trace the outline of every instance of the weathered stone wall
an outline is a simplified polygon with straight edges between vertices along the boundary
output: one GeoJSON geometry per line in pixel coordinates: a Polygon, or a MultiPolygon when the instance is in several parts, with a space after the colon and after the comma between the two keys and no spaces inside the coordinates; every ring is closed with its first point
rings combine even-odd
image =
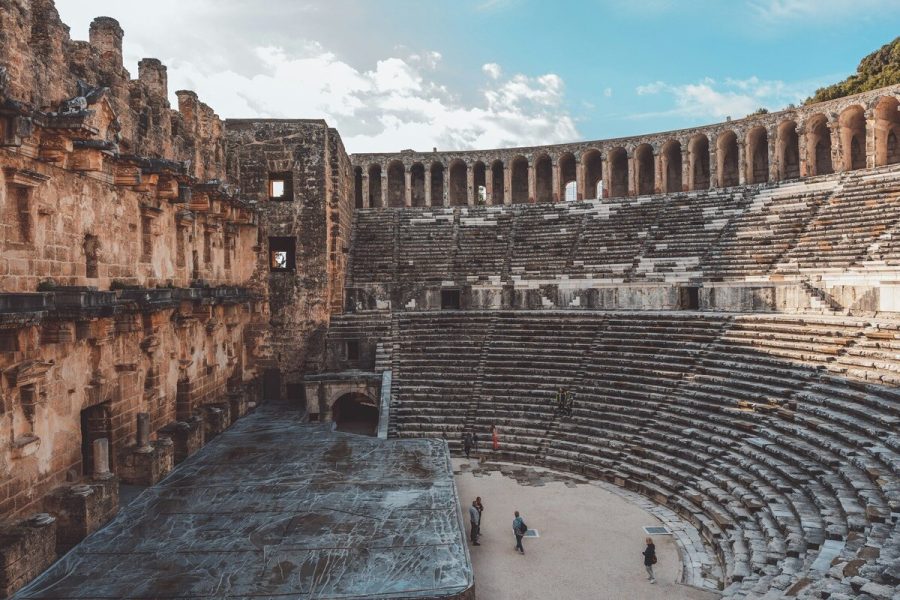
{"type": "Polygon", "coordinates": [[[299,385],[305,372],[320,371],[324,363],[325,335],[330,314],[342,308],[344,275],[352,214],[350,174],[350,163],[337,132],[320,120],[227,120],[226,127],[229,178],[240,186],[244,198],[255,201],[259,215],[258,276],[253,283],[260,291],[269,294],[272,366],[281,373],[280,385],[299,385]],[[269,269],[270,238],[293,240],[295,263],[292,268],[279,271],[269,269]],[[270,181],[275,177],[285,181],[285,198],[271,198],[270,181]]]}
{"type": "Polygon", "coordinates": [[[456,151],[365,153],[352,155],[357,207],[442,206],[551,202],[566,200],[566,184],[575,182],[575,200],[595,199],[597,181],[603,181],[603,198],[706,189],[807,177],[833,172],[875,167],[900,162],[895,140],[900,139],[900,84],[832,101],[695,128],[627,137],[534,147],[456,151]],[[479,199],[479,187],[484,187],[484,197],[479,199]]]}

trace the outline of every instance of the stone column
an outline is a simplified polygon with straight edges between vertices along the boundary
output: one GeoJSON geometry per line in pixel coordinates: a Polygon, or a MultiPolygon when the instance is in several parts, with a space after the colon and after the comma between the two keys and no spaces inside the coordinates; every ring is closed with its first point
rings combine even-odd
{"type": "Polygon", "coordinates": [[[721,186],[718,180],[718,159],[716,147],[711,141],[709,147],[709,171],[710,175],[709,182],[709,189],[714,189],[721,186]]]}
{"type": "Polygon", "coordinates": [[[552,189],[551,202],[557,202],[564,201],[565,199],[563,190],[561,190],[561,180],[559,163],[558,160],[555,162],[551,162],[551,183],[552,189]]]}
{"type": "Polygon", "coordinates": [[[607,155],[605,158],[601,156],[601,177],[604,182],[602,195],[604,199],[610,197],[611,184],[610,173],[610,162],[607,155]]]}
{"type": "Polygon", "coordinates": [[[797,134],[798,144],[799,169],[800,177],[806,177],[810,176],[809,172],[808,157],[808,141],[804,123],[797,126],[795,130],[797,134]]]}
{"type": "Polygon", "coordinates": [[[504,162],[504,204],[509,205],[512,203],[512,171],[510,165],[504,162]]]}
{"type": "Polygon", "coordinates": [[[101,438],[93,441],[92,445],[93,461],[93,478],[100,479],[108,478],[111,474],[109,468],[109,444],[107,438],[101,438]]]}
{"type": "Polygon", "coordinates": [[[536,173],[533,162],[529,160],[528,167],[528,196],[527,203],[536,203],[536,173]]]}
{"type": "Polygon", "coordinates": [[[582,162],[580,160],[576,160],[575,168],[576,186],[576,201],[583,201],[587,196],[587,190],[583,188],[585,187],[584,174],[584,170],[582,162]]]}
{"type": "Polygon", "coordinates": [[[831,140],[831,145],[832,167],[834,172],[841,172],[847,170],[844,162],[841,135],[841,130],[840,125],[836,122],[828,124],[831,140]]]}
{"type": "Polygon", "coordinates": [[[485,186],[486,190],[485,201],[486,205],[493,205],[493,168],[486,166],[485,171],[485,186]]]}
{"type": "Polygon", "coordinates": [[[404,165],[404,206],[409,207],[412,205],[412,189],[411,170],[404,165]]]}
{"type": "Polygon", "coordinates": [[[780,181],[783,172],[782,163],[783,157],[778,158],[777,151],[777,131],[774,127],[767,129],[767,141],[768,163],[769,171],[768,182],[780,181]]]}
{"type": "Polygon", "coordinates": [[[475,203],[475,199],[476,197],[474,187],[474,172],[473,165],[466,163],[466,176],[467,198],[467,204],[472,207],[475,203]]]}
{"type": "Polygon", "coordinates": [[[747,181],[747,164],[745,154],[745,147],[744,140],[738,137],[737,141],[738,157],[739,185],[745,185],[747,181]]]}
{"type": "Polygon", "coordinates": [[[694,183],[692,180],[692,176],[693,172],[691,163],[692,159],[692,154],[688,149],[689,141],[681,145],[681,191],[691,191],[694,187],[694,183]]]}
{"type": "Polygon", "coordinates": [[[876,119],[873,109],[864,111],[866,133],[865,137],[866,167],[870,169],[875,167],[876,157],[876,119]]]}
{"type": "Polygon", "coordinates": [[[367,172],[363,172],[362,181],[363,207],[370,208],[370,182],[369,177],[367,172]]]}
{"type": "Polygon", "coordinates": [[[137,449],[142,452],[152,450],[152,447],[150,443],[150,417],[149,413],[143,412],[137,414],[137,449]]]}
{"type": "Polygon", "coordinates": [[[633,150],[630,152],[626,151],[626,164],[629,165],[628,182],[628,196],[637,196],[639,188],[638,184],[637,161],[633,150]]]}
{"type": "Polygon", "coordinates": [[[424,184],[425,188],[424,192],[425,202],[426,206],[432,206],[432,195],[431,183],[432,179],[431,168],[426,168],[424,175],[424,184]]]}
{"type": "Polygon", "coordinates": [[[653,153],[654,177],[654,184],[652,193],[662,193],[664,190],[663,185],[664,181],[663,172],[663,159],[661,150],[658,152],[654,150],[653,153]]]}
{"type": "Polygon", "coordinates": [[[390,206],[388,194],[389,185],[388,187],[389,179],[387,169],[382,169],[381,186],[381,203],[384,208],[390,206]]]}

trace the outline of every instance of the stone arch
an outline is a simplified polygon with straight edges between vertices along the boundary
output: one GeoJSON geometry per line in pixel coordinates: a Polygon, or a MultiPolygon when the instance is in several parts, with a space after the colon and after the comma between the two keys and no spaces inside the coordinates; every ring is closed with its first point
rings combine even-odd
{"type": "Polygon", "coordinates": [[[709,189],[711,176],[710,171],[710,163],[709,140],[707,136],[703,134],[696,134],[689,140],[688,145],[690,166],[689,173],[689,189],[694,190],[700,190],[709,189]]]}
{"type": "Polygon", "coordinates": [[[800,177],[799,141],[796,122],[792,120],[788,120],[778,124],[777,133],[776,158],[778,167],[778,180],[796,179],[800,177]]]}
{"type": "Polygon", "coordinates": [[[490,193],[491,199],[491,203],[499,205],[504,203],[505,199],[504,166],[503,162],[500,159],[492,161],[491,166],[492,180],[490,193]]]}
{"type": "Polygon", "coordinates": [[[717,171],[719,179],[719,187],[731,187],[739,185],[739,153],[736,132],[729,130],[718,135],[716,140],[717,148],[717,171]]]}
{"type": "Polygon", "coordinates": [[[433,206],[442,206],[444,203],[444,165],[439,162],[433,162],[430,167],[431,175],[431,202],[433,206]]]}
{"type": "Polygon", "coordinates": [[[331,404],[332,419],[336,425],[336,430],[374,436],[377,432],[379,413],[378,402],[366,394],[358,392],[350,392],[342,395],[331,404]]]}
{"type": "Polygon", "coordinates": [[[519,155],[514,158],[511,163],[511,199],[514,204],[528,203],[528,160],[523,156],[519,155]]]}
{"type": "Polygon", "coordinates": [[[806,146],[807,150],[806,165],[806,176],[813,176],[833,173],[831,136],[826,115],[818,113],[811,116],[806,122],[806,146]]]}
{"type": "Polygon", "coordinates": [[[854,105],[842,110],[839,119],[841,145],[842,165],[844,170],[853,170],[866,168],[866,121],[863,107],[859,105],[854,105]]]}
{"type": "Polygon", "coordinates": [[[655,169],[653,148],[649,144],[645,143],[640,145],[635,149],[634,154],[635,171],[638,195],[648,195],[654,193],[656,184],[655,177],[655,169]]]}
{"type": "Polygon", "coordinates": [[[535,201],[544,203],[553,201],[552,177],[552,162],[550,158],[547,154],[540,154],[535,156],[533,164],[535,181],[535,201]]]}
{"type": "Polygon", "coordinates": [[[382,196],[382,169],[380,165],[376,164],[373,164],[368,167],[369,189],[369,206],[375,208],[384,207],[382,196]]]}
{"type": "Polygon", "coordinates": [[[467,166],[461,159],[454,159],[449,166],[449,180],[448,193],[450,206],[464,206],[468,204],[467,189],[467,166]]]}
{"type": "Polygon", "coordinates": [[[602,156],[600,151],[596,149],[590,149],[583,154],[581,159],[582,163],[584,188],[583,196],[585,200],[592,199],[597,199],[601,197],[598,189],[602,180],[602,156]]]}
{"type": "Polygon", "coordinates": [[[364,208],[363,195],[363,168],[358,166],[354,168],[354,202],[355,208],[364,208]]]}
{"type": "Polygon", "coordinates": [[[880,97],[874,108],[875,158],[875,166],[881,166],[900,163],[900,113],[898,109],[900,102],[896,97],[890,96],[880,97]]]}
{"type": "MultiPolygon", "coordinates": [[[[566,190],[572,188],[567,186],[576,181],[576,161],[574,155],[570,152],[564,152],[557,158],[557,162],[559,189],[555,191],[559,201],[570,200],[567,196],[566,190]]],[[[574,200],[578,200],[576,190],[574,200]]]]}
{"type": "Polygon", "coordinates": [[[763,183],[767,182],[769,178],[768,135],[766,128],[762,126],[755,126],[747,134],[745,141],[746,155],[746,179],[749,184],[763,183]]]}
{"type": "Polygon", "coordinates": [[[486,168],[484,163],[479,160],[472,165],[473,175],[473,185],[472,196],[475,200],[475,204],[487,204],[486,168]]]}
{"type": "Polygon", "coordinates": [[[405,185],[405,169],[403,163],[398,160],[394,160],[389,163],[387,168],[388,190],[387,189],[388,199],[387,206],[392,207],[404,207],[405,185]]]}
{"type": "Polygon", "coordinates": [[[425,168],[422,163],[416,162],[410,168],[411,198],[411,205],[415,207],[422,207],[426,206],[425,191],[425,168]]]}
{"type": "Polygon", "coordinates": [[[663,146],[661,150],[661,171],[663,177],[662,188],[666,193],[675,193],[683,191],[682,170],[682,144],[677,140],[668,140],[663,146]]]}
{"type": "Polygon", "coordinates": [[[609,151],[608,157],[610,194],[611,197],[622,197],[628,195],[629,168],[629,164],[627,152],[624,147],[617,147],[609,151]]]}

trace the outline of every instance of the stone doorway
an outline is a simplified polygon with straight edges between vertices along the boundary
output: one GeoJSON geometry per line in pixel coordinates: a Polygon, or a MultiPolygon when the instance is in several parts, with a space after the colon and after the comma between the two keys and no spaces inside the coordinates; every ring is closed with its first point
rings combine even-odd
{"type": "Polygon", "coordinates": [[[342,396],[335,402],[332,408],[332,415],[338,431],[372,436],[376,436],[379,417],[378,408],[369,397],[358,393],[350,393],[342,396]]]}
{"type": "MultiPolygon", "coordinates": [[[[93,442],[98,439],[106,438],[112,448],[111,423],[111,410],[109,401],[86,408],[81,411],[82,466],[82,474],[89,477],[93,472],[94,465],[93,456],[93,442]]],[[[110,470],[114,469],[112,462],[114,453],[110,451],[110,470]]]]}

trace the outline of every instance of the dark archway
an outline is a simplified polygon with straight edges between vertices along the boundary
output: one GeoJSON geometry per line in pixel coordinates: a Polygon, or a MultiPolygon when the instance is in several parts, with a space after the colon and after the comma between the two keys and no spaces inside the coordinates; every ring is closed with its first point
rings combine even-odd
{"type": "Polygon", "coordinates": [[[550,157],[544,153],[535,157],[534,161],[535,181],[535,198],[536,202],[546,203],[553,201],[552,178],[552,163],[550,157]]]}
{"type": "Polygon", "coordinates": [[[379,415],[379,409],[372,399],[360,393],[349,393],[340,397],[332,406],[332,417],[338,431],[373,436],[377,435],[377,430],[379,415]]]}
{"type": "Polygon", "coordinates": [[[354,167],[354,206],[359,209],[364,207],[363,200],[363,172],[361,167],[354,167]]]}
{"type": "Polygon", "coordinates": [[[431,164],[431,202],[432,206],[443,206],[444,202],[444,165],[438,162],[436,162],[431,164]]]}
{"type": "Polygon", "coordinates": [[[629,163],[627,153],[625,149],[621,147],[617,147],[610,151],[608,157],[610,188],[610,197],[622,197],[628,195],[629,163]]]}
{"type": "Polygon", "coordinates": [[[722,132],[717,138],[717,168],[719,183],[719,187],[730,187],[739,185],[739,155],[737,141],[737,137],[734,131],[729,131],[722,132]]]}
{"type": "Polygon", "coordinates": [[[663,145],[661,153],[661,158],[662,162],[661,169],[664,179],[663,188],[666,193],[675,193],[683,191],[682,170],[682,147],[680,142],[676,140],[669,140],[663,145]]]}
{"type": "Polygon", "coordinates": [[[411,205],[415,207],[422,207],[426,206],[425,191],[425,169],[423,164],[419,163],[415,163],[410,167],[411,187],[411,205]]]}
{"type": "Polygon", "coordinates": [[[747,135],[745,144],[747,161],[747,171],[746,176],[747,182],[751,184],[768,182],[769,176],[768,143],[768,133],[764,126],[757,126],[750,130],[747,135]]]}
{"type": "Polygon", "coordinates": [[[582,157],[583,178],[584,186],[583,198],[586,200],[601,198],[598,189],[602,180],[602,159],[600,151],[595,149],[591,149],[584,153],[582,157]]]}
{"type": "Polygon", "coordinates": [[[900,137],[900,113],[897,108],[900,103],[895,97],[882,97],[878,101],[874,110],[875,124],[875,166],[881,166],[900,163],[900,145],[897,144],[900,137]]]}
{"type": "Polygon", "coordinates": [[[476,205],[487,204],[486,171],[485,164],[481,161],[477,161],[473,166],[473,183],[472,196],[476,205]]]}
{"type": "Polygon", "coordinates": [[[806,127],[807,160],[806,175],[813,176],[833,173],[831,136],[826,115],[818,113],[808,119],[806,127]]]}
{"type": "Polygon", "coordinates": [[[847,108],[842,112],[839,118],[844,170],[854,170],[866,168],[866,122],[863,106],[855,105],[847,108]]]}
{"type": "Polygon", "coordinates": [[[374,164],[369,166],[368,170],[369,180],[369,207],[376,208],[383,207],[382,196],[382,170],[380,165],[374,164]]]}
{"type": "Polygon", "coordinates": [[[456,159],[450,163],[449,170],[449,202],[450,206],[464,206],[468,204],[467,191],[467,169],[466,165],[462,160],[456,159]]]}
{"type": "Polygon", "coordinates": [[[557,165],[559,176],[559,189],[555,191],[558,201],[565,201],[578,200],[577,190],[573,198],[567,197],[567,189],[574,189],[568,185],[576,181],[576,162],[573,154],[567,152],[560,155],[557,160],[557,165]]]}
{"type": "Polygon", "coordinates": [[[689,142],[690,168],[690,190],[702,190],[709,189],[710,185],[710,163],[709,140],[705,134],[698,134],[693,136],[689,142]]]}
{"type": "Polygon", "coordinates": [[[796,179],[800,177],[799,141],[796,122],[792,120],[788,120],[779,124],[777,131],[777,156],[779,180],[796,179]]]}
{"type": "Polygon", "coordinates": [[[389,163],[387,168],[388,186],[388,206],[393,207],[404,207],[405,177],[405,172],[403,163],[396,160],[389,163]]]}
{"type": "Polygon", "coordinates": [[[505,188],[504,175],[504,167],[503,162],[499,160],[495,160],[491,165],[492,180],[491,187],[491,204],[500,205],[504,203],[505,199],[504,186],[505,188]]]}
{"type": "Polygon", "coordinates": [[[511,163],[511,198],[513,204],[519,204],[528,203],[528,162],[526,158],[522,156],[516,156],[511,163]]]}
{"type": "Polygon", "coordinates": [[[634,154],[637,182],[637,191],[638,195],[646,195],[653,194],[655,190],[655,170],[653,148],[648,144],[641,144],[635,150],[634,154]]]}

